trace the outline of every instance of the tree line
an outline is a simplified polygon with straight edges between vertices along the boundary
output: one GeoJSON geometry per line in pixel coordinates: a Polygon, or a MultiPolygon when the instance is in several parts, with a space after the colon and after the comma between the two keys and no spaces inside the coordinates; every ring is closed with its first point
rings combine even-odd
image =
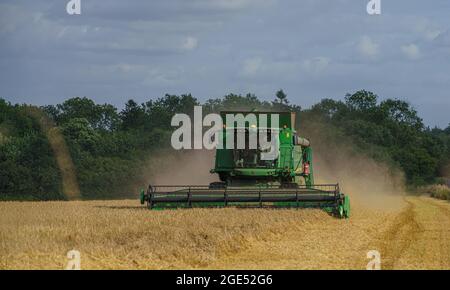
{"type": "Polygon", "coordinates": [[[273,101],[263,101],[253,94],[240,95],[229,94],[221,98],[210,99],[202,103],[191,94],[169,95],[139,104],[132,100],[127,101],[123,109],[119,110],[111,104],[98,104],[86,97],[71,98],[60,104],[39,107],[23,104],[12,104],[0,98],[0,199],[25,199],[42,200],[65,199],[60,169],[48,137],[49,126],[63,136],[75,169],[82,198],[109,198],[135,193],[137,184],[147,184],[144,174],[145,158],[157,150],[170,147],[170,136],[173,130],[170,124],[174,113],[192,114],[194,105],[202,105],[205,113],[216,112],[223,110],[248,110],[253,109],[277,111],[287,110],[296,112],[304,122],[320,122],[352,140],[356,146],[374,158],[387,160],[404,171],[408,183],[416,186],[440,182],[439,178],[445,175],[450,163],[450,125],[444,129],[426,127],[416,111],[407,102],[396,99],[386,99],[382,101],[374,93],[362,90],[346,96],[344,101],[325,99],[308,109],[290,103],[285,93],[281,90],[276,93],[273,101]]]}

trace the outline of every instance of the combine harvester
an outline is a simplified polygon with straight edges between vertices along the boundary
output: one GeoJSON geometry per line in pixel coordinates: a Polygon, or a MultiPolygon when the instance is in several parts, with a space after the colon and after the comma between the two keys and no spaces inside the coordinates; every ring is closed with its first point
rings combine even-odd
{"type": "Polygon", "coordinates": [[[350,218],[350,198],[341,192],[338,184],[314,184],[312,150],[309,140],[300,137],[295,129],[295,113],[287,112],[234,112],[221,112],[222,120],[228,114],[256,114],[259,120],[260,115],[279,114],[279,128],[261,128],[253,124],[245,123],[245,127],[224,128],[219,136],[225,141],[230,134],[234,134],[234,142],[236,142],[237,132],[242,129],[245,135],[245,149],[216,149],[215,166],[210,172],[218,175],[221,181],[202,186],[149,185],[147,191],[142,189],[140,195],[141,204],[147,203],[148,208],[152,209],[175,208],[235,206],[244,207],[322,208],[337,217],[344,218],[350,218]],[[262,149],[249,149],[248,135],[251,130],[261,131],[266,129],[270,136],[276,136],[279,142],[277,158],[273,160],[261,160],[262,149]]]}

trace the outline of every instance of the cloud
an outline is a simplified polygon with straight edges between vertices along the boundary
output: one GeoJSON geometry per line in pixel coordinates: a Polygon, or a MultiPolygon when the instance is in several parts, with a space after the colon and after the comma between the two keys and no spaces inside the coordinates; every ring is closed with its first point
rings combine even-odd
{"type": "Polygon", "coordinates": [[[257,74],[263,70],[263,62],[261,58],[257,57],[255,58],[253,58],[244,60],[243,66],[242,69],[242,74],[249,77],[257,75],[257,74]]]}
{"type": "Polygon", "coordinates": [[[272,80],[278,79],[281,80],[295,79],[299,74],[301,70],[301,66],[298,61],[273,60],[268,57],[263,59],[262,57],[253,57],[244,60],[241,67],[239,74],[242,77],[250,79],[254,81],[266,82],[272,80]]]}
{"type": "Polygon", "coordinates": [[[220,9],[231,10],[238,10],[243,9],[249,7],[253,5],[260,5],[265,3],[260,3],[263,1],[257,0],[203,0],[202,2],[198,3],[204,5],[210,8],[220,9]]]}
{"type": "Polygon", "coordinates": [[[450,47],[450,30],[446,30],[446,31],[440,33],[434,40],[435,43],[439,46],[446,47],[450,47]]]}
{"type": "Polygon", "coordinates": [[[184,69],[180,67],[166,69],[157,68],[152,68],[148,70],[142,83],[143,85],[152,87],[156,86],[165,88],[172,87],[176,85],[181,83],[183,79],[183,76],[185,73],[184,69]]]}
{"type": "Polygon", "coordinates": [[[73,95],[86,95],[98,101],[109,101],[120,107],[128,97],[142,101],[165,94],[191,92],[202,101],[232,91],[238,93],[254,92],[267,99],[272,98],[275,91],[281,87],[290,93],[291,101],[306,107],[326,96],[337,97],[361,88],[371,90],[385,97],[406,97],[419,111],[428,124],[448,125],[448,114],[440,113],[440,117],[420,109],[431,102],[448,104],[448,84],[450,53],[450,0],[435,0],[431,6],[419,0],[392,1],[383,10],[381,17],[368,16],[364,5],[355,4],[353,0],[330,1],[326,0],[264,0],[158,0],[146,1],[136,0],[82,1],[82,15],[72,16],[67,14],[62,0],[24,0],[0,1],[0,97],[7,97],[10,101],[44,104],[60,102],[73,95]]]}
{"type": "Polygon", "coordinates": [[[369,36],[362,36],[358,44],[358,49],[361,55],[366,56],[364,57],[372,58],[376,57],[379,53],[379,45],[372,40],[369,36]]]}
{"type": "Polygon", "coordinates": [[[430,20],[426,18],[422,18],[418,19],[414,19],[414,24],[413,24],[416,31],[424,37],[427,41],[433,40],[442,32],[439,26],[430,20]]]}
{"type": "Polygon", "coordinates": [[[186,38],[185,39],[182,44],[182,48],[185,50],[192,50],[196,48],[198,44],[198,42],[197,38],[191,37],[190,36],[186,38]]]}
{"type": "Polygon", "coordinates": [[[402,51],[405,56],[410,59],[415,60],[419,58],[420,58],[420,51],[418,46],[414,44],[410,44],[406,45],[403,45],[401,48],[402,51]]]}
{"type": "Polygon", "coordinates": [[[303,63],[303,67],[305,71],[311,74],[316,75],[322,72],[328,67],[330,63],[330,59],[325,57],[316,57],[314,58],[305,60],[303,63]]]}

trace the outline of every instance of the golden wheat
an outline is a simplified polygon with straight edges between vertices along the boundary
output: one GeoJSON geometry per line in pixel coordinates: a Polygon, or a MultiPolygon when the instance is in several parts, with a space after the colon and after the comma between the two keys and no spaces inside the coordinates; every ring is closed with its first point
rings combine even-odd
{"type": "Polygon", "coordinates": [[[447,229],[449,225],[449,204],[439,200],[415,198],[416,209],[404,206],[409,210],[387,211],[371,209],[359,204],[352,204],[352,216],[350,220],[337,219],[320,210],[272,209],[197,209],[150,211],[138,205],[135,200],[115,201],[29,202],[0,202],[0,269],[64,269],[68,261],[66,252],[77,249],[81,254],[81,269],[197,269],[201,268],[256,269],[364,269],[368,261],[366,255],[369,250],[379,249],[392,268],[415,268],[419,267],[450,268],[450,238],[447,229]],[[425,247],[431,258],[420,261],[407,259],[402,256],[416,251],[408,252],[407,247],[416,250],[425,247]],[[440,239],[426,240],[430,234],[437,235],[440,239]],[[405,235],[418,229],[413,238],[405,235]],[[403,216],[411,217],[403,223],[403,216]],[[397,232],[406,232],[398,236],[397,232]],[[403,243],[415,238],[407,244],[403,243]]]}
{"type": "Polygon", "coordinates": [[[137,205],[137,201],[83,201],[61,202],[0,202],[0,268],[44,268],[63,269],[67,260],[66,253],[73,249],[81,251],[83,268],[179,268],[186,267],[193,268],[206,266],[228,253],[242,250],[246,245],[246,241],[256,238],[263,238],[282,231],[287,227],[296,226],[304,217],[320,219],[328,219],[328,215],[320,211],[273,210],[259,209],[201,209],[150,211],[137,205]]]}

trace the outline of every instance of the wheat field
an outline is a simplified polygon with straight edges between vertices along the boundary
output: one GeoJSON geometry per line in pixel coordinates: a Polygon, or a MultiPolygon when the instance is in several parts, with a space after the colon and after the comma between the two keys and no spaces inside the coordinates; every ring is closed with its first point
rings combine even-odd
{"type": "Polygon", "coordinates": [[[67,252],[74,249],[81,253],[81,269],[365,269],[367,262],[367,252],[373,248],[381,250],[388,268],[450,268],[450,237],[448,232],[450,208],[447,203],[435,205],[436,201],[426,198],[410,198],[401,210],[389,211],[370,209],[363,205],[354,204],[351,220],[337,219],[320,210],[272,209],[240,209],[234,208],[212,209],[193,209],[150,211],[140,206],[136,200],[108,201],[33,202],[0,202],[0,269],[65,269],[68,260],[67,252]],[[415,260],[406,256],[409,248],[414,249],[415,244],[419,247],[426,247],[431,254],[429,260],[415,260]],[[437,235],[435,240],[423,240],[430,233],[437,235]],[[406,235],[411,235],[414,240],[405,246],[406,235]],[[439,226],[435,218],[448,218],[439,226]]]}

